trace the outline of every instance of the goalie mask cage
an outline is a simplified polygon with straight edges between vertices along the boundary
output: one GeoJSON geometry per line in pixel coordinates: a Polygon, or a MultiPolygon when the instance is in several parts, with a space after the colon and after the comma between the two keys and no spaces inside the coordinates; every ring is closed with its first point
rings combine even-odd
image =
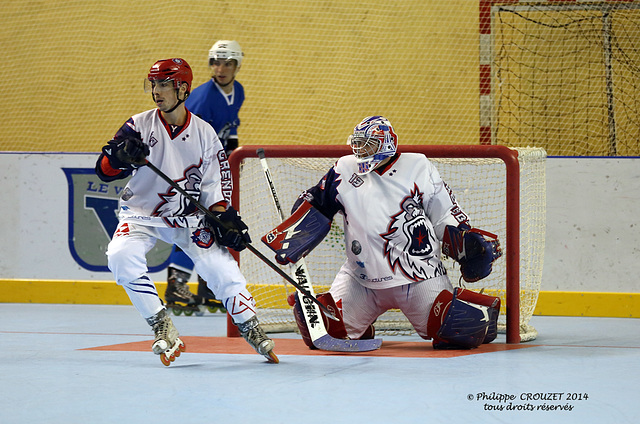
{"type": "MultiPolygon", "coordinates": [[[[498,234],[504,255],[494,263],[492,275],[476,283],[467,284],[467,288],[502,297],[502,307],[498,328],[507,333],[507,342],[514,343],[535,339],[537,332],[529,324],[538,296],[541,280],[544,250],[545,226],[545,171],[546,151],[534,148],[511,149],[504,146],[431,146],[400,146],[400,152],[415,152],[424,154],[435,164],[443,178],[452,189],[460,205],[469,216],[472,226],[498,234]]],[[[250,229],[254,246],[272,260],[275,255],[258,239],[280,223],[256,150],[263,147],[281,205],[286,216],[300,193],[317,183],[338,158],[352,152],[348,146],[241,146],[229,157],[234,180],[233,203],[250,229]]],[[[254,255],[244,252],[236,256],[248,284],[248,288],[256,300],[258,317],[265,330],[271,332],[286,332],[297,331],[292,309],[286,302],[287,295],[295,290],[254,255]]],[[[329,235],[305,258],[316,294],[326,291],[346,258],[341,215],[335,215],[329,235]]],[[[412,334],[413,329],[400,310],[391,310],[381,316],[375,323],[377,334],[412,334]]],[[[457,262],[443,257],[450,278],[455,287],[462,282],[457,262]]],[[[235,327],[229,324],[228,335],[235,335],[235,327]]]]}

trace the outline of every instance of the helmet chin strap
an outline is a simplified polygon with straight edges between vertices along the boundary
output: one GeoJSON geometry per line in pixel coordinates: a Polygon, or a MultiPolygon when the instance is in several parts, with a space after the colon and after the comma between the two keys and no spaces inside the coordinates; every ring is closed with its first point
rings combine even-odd
{"type": "MultiPolygon", "coordinates": [[[[185,99],[179,99],[178,93],[179,95],[179,90],[176,90],[176,98],[178,99],[176,104],[170,109],[164,112],[165,113],[170,113],[174,111],[179,105],[185,101],[188,96],[188,94],[185,95],[185,99]]],[[[152,96],[155,103],[155,96],[153,93],[152,96]]]]}
{"type": "Polygon", "coordinates": [[[179,99],[174,107],[173,107],[169,110],[164,112],[166,113],[170,113],[174,111],[180,104],[184,102],[184,100],[181,100],[179,99]]]}

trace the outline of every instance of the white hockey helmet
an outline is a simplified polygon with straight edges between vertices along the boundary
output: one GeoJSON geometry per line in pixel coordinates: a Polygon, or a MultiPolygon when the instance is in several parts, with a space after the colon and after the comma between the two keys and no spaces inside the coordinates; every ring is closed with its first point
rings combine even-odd
{"type": "Polygon", "coordinates": [[[384,160],[395,155],[397,150],[398,139],[388,119],[381,116],[371,116],[364,119],[354,128],[353,133],[348,138],[347,143],[351,148],[358,164],[358,174],[362,175],[370,172],[378,166],[384,160]]]}
{"type": "Polygon", "coordinates": [[[208,55],[209,59],[209,64],[210,66],[213,60],[229,60],[234,59],[237,63],[236,73],[240,69],[242,61],[244,54],[238,42],[231,40],[219,40],[213,45],[209,51],[208,55]]]}

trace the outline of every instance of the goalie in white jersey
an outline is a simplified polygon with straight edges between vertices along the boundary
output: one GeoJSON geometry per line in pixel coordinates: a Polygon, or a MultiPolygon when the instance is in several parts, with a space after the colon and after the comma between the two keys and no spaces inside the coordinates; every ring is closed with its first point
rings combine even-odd
{"type": "MultiPolygon", "coordinates": [[[[472,348],[491,341],[496,337],[496,322],[499,312],[499,299],[462,289],[454,290],[440,258],[442,251],[460,262],[462,274],[466,281],[477,281],[491,273],[491,263],[501,255],[497,238],[493,235],[470,227],[468,218],[435,167],[423,154],[397,152],[397,136],[388,119],[372,115],[357,125],[348,140],[354,154],[340,158],[315,186],[302,193],[293,208],[293,215],[278,231],[274,230],[262,239],[276,252],[276,260],[281,263],[295,262],[318,245],[329,229],[330,222],[337,213],[343,214],[347,260],[335,278],[328,294],[318,295],[319,299],[341,311],[345,328],[326,321],[331,336],[355,339],[373,337],[375,320],[389,309],[401,309],[421,338],[433,339],[435,348],[472,348]]],[[[303,338],[306,325],[300,317],[300,301],[290,298],[303,338]]]]}
{"type": "Polygon", "coordinates": [[[157,108],[131,116],[102,151],[96,165],[96,173],[105,182],[132,176],[122,192],[120,201],[119,224],[107,249],[108,265],[118,284],[123,286],[134,306],[153,328],[156,338],[152,347],[153,352],[160,355],[163,363],[167,366],[185,348],[148,274],[146,255],[158,239],[179,246],[193,261],[198,274],[202,275],[221,300],[243,336],[258,352],[273,362],[279,362],[273,351],[274,343],[260,328],[255,313],[255,301],[246,288],[246,281],[227,247],[241,251],[250,240],[247,227],[230,204],[232,181],[226,154],[213,128],[185,108],[184,103],[191,89],[192,71],[184,59],[175,58],[157,61],[150,69],[144,85],[150,89],[157,108]],[[202,214],[192,202],[176,190],[145,164],[149,161],[220,219],[214,220],[202,214]]]}

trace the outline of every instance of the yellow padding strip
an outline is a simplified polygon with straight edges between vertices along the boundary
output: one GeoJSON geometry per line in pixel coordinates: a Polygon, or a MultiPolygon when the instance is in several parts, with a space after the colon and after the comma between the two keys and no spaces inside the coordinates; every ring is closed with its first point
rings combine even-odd
{"type": "MultiPolygon", "coordinates": [[[[0,280],[0,302],[9,303],[44,303],[67,304],[101,304],[132,305],[125,291],[113,281],[87,281],[65,280],[18,280],[0,280]]],[[[166,283],[155,283],[161,297],[166,289],[166,283]]]]}
{"type": "MultiPolygon", "coordinates": [[[[0,279],[0,303],[43,303],[66,304],[103,304],[126,305],[131,304],[123,288],[112,281],[43,280],[17,279],[0,279]]],[[[640,319],[640,293],[571,292],[559,291],[541,291],[533,315],[552,316],[628,317],[640,319]]],[[[283,286],[249,285],[248,288],[258,303],[264,298],[274,296],[280,301],[278,307],[287,308],[286,295],[294,290],[292,286],[283,286]]],[[[162,298],[166,289],[166,282],[156,282],[156,286],[162,298]]],[[[197,283],[188,283],[192,292],[197,293],[197,283]]],[[[326,291],[329,287],[315,287],[316,292],[326,291]]]]}
{"type": "Polygon", "coordinates": [[[534,315],[553,316],[578,316],[601,317],[623,317],[640,318],[640,293],[618,293],[596,292],[541,291],[539,294],[537,305],[534,311],[534,315]]]}

